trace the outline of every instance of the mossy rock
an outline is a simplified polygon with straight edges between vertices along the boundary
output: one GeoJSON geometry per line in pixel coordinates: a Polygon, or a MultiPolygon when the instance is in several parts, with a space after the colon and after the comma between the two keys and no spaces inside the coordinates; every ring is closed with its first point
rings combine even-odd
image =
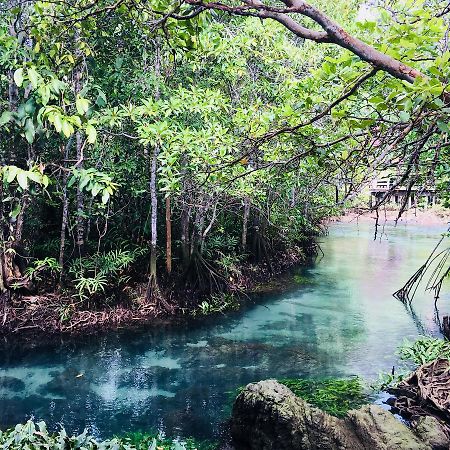
{"type": "Polygon", "coordinates": [[[359,378],[356,377],[348,379],[336,379],[332,378],[326,379],[282,379],[278,381],[287,387],[296,395],[309,403],[334,416],[339,417],[344,417],[349,410],[357,408],[368,402],[370,400],[367,394],[365,394],[363,384],[359,378]]]}

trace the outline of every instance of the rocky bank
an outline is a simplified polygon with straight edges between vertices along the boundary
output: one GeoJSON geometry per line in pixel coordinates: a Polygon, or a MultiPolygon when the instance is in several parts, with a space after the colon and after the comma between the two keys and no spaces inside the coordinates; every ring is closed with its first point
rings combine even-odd
{"type": "Polygon", "coordinates": [[[231,431],[236,448],[240,450],[440,450],[450,449],[450,438],[445,427],[435,418],[430,416],[422,417],[411,424],[411,428],[395,418],[393,414],[377,405],[367,405],[359,409],[350,411],[344,419],[339,419],[311,406],[296,396],[286,387],[272,379],[248,385],[238,396],[234,405],[231,426],[231,431]]]}

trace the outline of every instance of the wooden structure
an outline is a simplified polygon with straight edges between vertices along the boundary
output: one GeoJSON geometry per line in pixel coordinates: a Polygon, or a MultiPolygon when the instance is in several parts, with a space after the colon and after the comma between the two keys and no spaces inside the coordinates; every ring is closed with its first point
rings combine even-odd
{"type": "MultiPolygon", "coordinates": [[[[396,186],[394,189],[395,183],[395,179],[387,177],[375,179],[370,186],[370,206],[373,206],[381,200],[388,192],[392,190],[386,204],[391,205],[399,206],[403,205],[409,189],[405,186],[396,186]]],[[[407,207],[410,208],[414,206],[422,206],[426,207],[433,206],[436,202],[436,193],[434,187],[420,188],[413,186],[407,201],[407,207]]]]}

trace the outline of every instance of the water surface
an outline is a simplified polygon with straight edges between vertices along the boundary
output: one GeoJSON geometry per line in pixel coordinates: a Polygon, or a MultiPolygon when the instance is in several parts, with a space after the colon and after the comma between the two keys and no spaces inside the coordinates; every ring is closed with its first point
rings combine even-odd
{"type": "MultiPolygon", "coordinates": [[[[343,377],[357,375],[373,380],[381,370],[389,370],[397,362],[394,351],[404,337],[413,338],[423,332],[438,334],[432,296],[419,290],[414,301],[415,311],[409,311],[391,295],[424,261],[445,227],[388,227],[380,239],[373,241],[373,227],[341,224],[332,227],[329,236],[322,239],[325,256],[306,267],[295,271],[294,279],[298,282],[288,286],[285,293],[268,295],[241,311],[175,327],[156,327],[131,332],[125,331],[68,342],[58,342],[25,350],[6,342],[0,345],[0,428],[11,426],[28,418],[43,419],[53,428],[63,425],[72,433],[88,427],[96,436],[107,437],[118,433],[141,430],[160,430],[170,435],[217,438],[230,411],[232,396],[238,386],[264,378],[336,376],[343,377]]],[[[441,314],[450,312],[448,284],[440,301],[441,314]]]]}

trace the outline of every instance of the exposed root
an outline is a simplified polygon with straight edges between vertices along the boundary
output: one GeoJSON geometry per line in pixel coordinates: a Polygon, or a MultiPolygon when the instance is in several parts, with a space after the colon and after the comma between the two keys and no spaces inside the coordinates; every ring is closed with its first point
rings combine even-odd
{"type": "Polygon", "coordinates": [[[447,266],[448,259],[450,255],[450,247],[444,249],[437,253],[436,253],[441,244],[448,235],[450,228],[446,234],[445,232],[425,262],[410,278],[401,289],[397,290],[393,295],[404,303],[408,302],[411,303],[420,284],[427,271],[434,266],[426,286],[425,290],[431,290],[434,292],[435,304],[439,296],[443,281],[450,273],[450,266],[447,266]]]}
{"type": "Polygon", "coordinates": [[[450,435],[450,361],[446,359],[438,359],[430,363],[421,366],[407,378],[398,384],[398,386],[389,390],[389,392],[397,396],[388,401],[395,411],[408,420],[416,420],[422,416],[431,415],[446,425],[446,428],[450,435]]]}
{"type": "Polygon", "coordinates": [[[70,298],[62,298],[53,293],[43,296],[22,297],[8,302],[3,302],[0,306],[0,335],[19,334],[28,330],[40,331],[47,333],[72,333],[82,331],[98,331],[102,329],[118,328],[126,324],[135,323],[145,323],[164,315],[165,311],[158,310],[155,305],[150,305],[143,302],[137,303],[131,307],[121,305],[94,310],[83,309],[70,298]]]}

